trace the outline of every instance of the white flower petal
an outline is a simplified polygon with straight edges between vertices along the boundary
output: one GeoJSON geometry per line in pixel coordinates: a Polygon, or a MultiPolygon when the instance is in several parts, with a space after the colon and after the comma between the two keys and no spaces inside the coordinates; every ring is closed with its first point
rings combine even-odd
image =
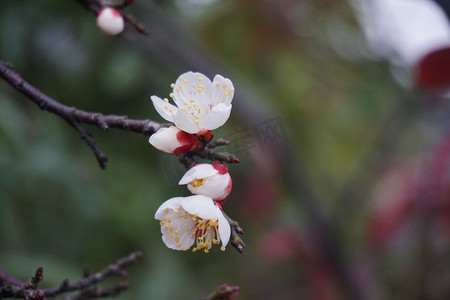
{"type": "Polygon", "coordinates": [[[191,234],[190,230],[188,233],[185,229],[184,232],[179,235],[180,239],[180,241],[179,243],[181,244],[180,248],[184,248],[188,249],[194,244],[195,240],[195,236],[191,234]]]}
{"type": "Polygon", "coordinates": [[[196,119],[199,120],[209,112],[213,89],[211,81],[204,75],[200,73],[188,72],[181,75],[177,80],[173,87],[174,100],[180,109],[192,120],[196,119]]]}
{"type": "Polygon", "coordinates": [[[194,244],[196,238],[191,235],[192,236],[185,238],[187,237],[183,237],[183,240],[180,236],[180,241],[179,239],[178,243],[175,237],[169,237],[169,235],[162,235],[162,239],[165,245],[169,248],[175,250],[183,250],[184,247],[186,251],[188,249],[194,244]]]}
{"type": "Polygon", "coordinates": [[[181,202],[181,207],[189,213],[193,215],[197,215],[199,217],[203,219],[210,219],[217,220],[217,215],[216,206],[211,198],[206,196],[200,195],[193,195],[185,198],[181,202]]]}
{"type": "Polygon", "coordinates": [[[231,178],[228,172],[227,174],[217,174],[209,177],[204,181],[202,185],[195,187],[190,184],[187,187],[191,193],[200,195],[204,195],[210,197],[216,201],[225,199],[229,195],[230,189],[230,184],[231,178]]]}
{"type": "Polygon", "coordinates": [[[225,248],[229,241],[231,233],[231,227],[229,223],[226,219],[223,214],[220,210],[221,209],[217,208],[218,209],[220,213],[218,215],[218,225],[219,233],[222,244],[222,248],[225,248]]]}
{"type": "MultiPolygon", "coordinates": [[[[181,212],[177,215],[175,214],[170,218],[172,222],[167,222],[161,227],[161,231],[166,238],[163,238],[163,241],[167,240],[168,244],[172,246],[172,248],[168,246],[169,248],[179,250],[183,250],[184,247],[187,250],[193,244],[195,240],[195,236],[191,234],[191,229],[195,228],[194,221],[190,218],[185,218],[181,216],[181,212]],[[172,241],[168,240],[171,239],[172,241]]],[[[179,209],[183,212],[182,208],[179,209]]]]}
{"type": "Polygon", "coordinates": [[[166,215],[166,214],[165,210],[168,209],[170,210],[179,208],[181,204],[181,201],[185,198],[181,197],[174,197],[164,202],[157,210],[155,214],[155,219],[162,220],[166,215]]]}
{"type": "Polygon", "coordinates": [[[174,126],[166,127],[160,129],[155,133],[150,136],[149,141],[150,144],[159,150],[168,153],[173,153],[173,151],[182,145],[178,140],[177,135],[180,130],[174,126]]]}
{"type": "Polygon", "coordinates": [[[199,125],[202,130],[213,130],[223,125],[228,119],[230,115],[231,111],[232,105],[228,105],[221,103],[220,103],[216,106],[214,106],[210,112],[200,120],[199,125]]]}
{"type": "Polygon", "coordinates": [[[176,250],[177,248],[176,249],[176,244],[177,244],[173,238],[169,238],[168,236],[163,234],[162,237],[162,239],[164,243],[168,248],[176,250]]]}
{"type": "Polygon", "coordinates": [[[216,75],[214,78],[213,83],[213,100],[211,104],[214,106],[220,103],[223,103],[228,105],[231,104],[234,94],[234,87],[231,81],[231,80],[220,75],[216,75]]]}
{"type": "Polygon", "coordinates": [[[173,121],[177,127],[184,131],[189,133],[194,134],[200,131],[200,127],[189,117],[180,109],[179,110],[175,112],[172,116],[173,116],[173,121]]]}
{"type": "Polygon", "coordinates": [[[174,86],[173,91],[174,95],[174,99],[179,107],[181,108],[184,103],[192,103],[188,100],[192,99],[199,105],[206,105],[209,103],[205,97],[201,94],[209,95],[209,90],[211,90],[212,83],[206,76],[201,73],[195,72],[188,72],[181,75],[177,80],[174,86]]]}
{"type": "Polygon", "coordinates": [[[179,109],[171,104],[164,101],[160,98],[156,96],[151,96],[151,99],[156,110],[164,119],[170,122],[173,122],[173,118],[172,114],[177,112],[179,109]]]}
{"type": "Polygon", "coordinates": [[[218,170],[214,169],[214,167],[210,164],[206,164],[202,163],[195,166],[186,172],[179,182],[179,185],[187,184],[195,179],[200,179],[204,178],[218,174],[218,170]]]}

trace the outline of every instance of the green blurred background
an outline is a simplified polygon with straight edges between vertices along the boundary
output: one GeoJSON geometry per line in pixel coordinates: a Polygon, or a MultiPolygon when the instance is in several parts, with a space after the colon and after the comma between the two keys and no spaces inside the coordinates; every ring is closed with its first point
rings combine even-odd
{"type": "Polygon", "coordinates": [[[435,146],[442,138],[446,126],[441,107],[436,108],[427,96],[408,89],[395,80],[389,63],[374,55],[366,44],[351,6],[347,1],[273,1],[245,0],[203,1],[159,1],[141,0],[125,10],[136,15],[148,28],[151,36],[138,35],[131,27],[120,37],[108,37],[96,28],[94,16],[75,1],[48,0],[30,1],[2,0],[0,6],[0,58],[13,64],[16,71],[44,93],[64,104],[88,111],[163,121],[153,108],[149,95],[169,96],[171,83],[183,72],[191,70],[209,75],[220,74],[233,80],[236,90],[231,119],[214,134],[233,142],[226,150],[239,156],[241,163],[230,167],[234,188],[223,209],[245,229],[245,254],[241,255],[229,245],[224,253],[216,249],[208,254],[170,251],[162,244],[159,224],[153,217],[158,206],[170,197],[189,195],[187,189],[176,184],[185,171],[176,158],[157,151],[148,144],[148,137],[118,130],[102,131],[98,128],[85,125],[109,159],[106,170],[100,169],[91,151],[79,137],[78,133],[59,118],[40,109],[4,82],[0,83],[0,267],[25,281],[39,265],[44,267],[44,288],[56,285],[66,278],[74,281],[80,278],[85,262],[95,271],[134,250],[142,250],[144,257],[129,269],[131,286],[119,299],[197,299],[208,294],[221,283],[241,286],[240,299],[350,299],[355,285],[362,299],[445,299],[449,294],[450,270],[442,262],[449,262],[448,225],[424,226],[416,207],[403,209],[404,198],[418,189],[435,146]],[[322,249],[320,231],[331,227],[333,249],[322,249]],[[343,280],[330,260],[341,265],[349,280],[343,280]],[[323,218],[327,226],[319,227],[323,218]]]}

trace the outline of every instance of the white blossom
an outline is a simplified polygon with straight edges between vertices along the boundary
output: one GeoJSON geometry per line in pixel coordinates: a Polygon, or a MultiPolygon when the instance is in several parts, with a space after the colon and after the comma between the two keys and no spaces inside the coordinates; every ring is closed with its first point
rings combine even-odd
{"type": "Polygon", "coordinates": [[[213,244],[222,243],[221,251],[224,250],[229,241],[231,233],[231,229],[230,225],[219,208],[210,197],[200,195],[194,195],[187,197],[174,197],[164,202],[158,209],[154,218],[160,220],[162,239],[166,246],[171,249],[186,251],[195,243],[194,252],[203,249],[205,253],[208,253],[213,244]]]}
{"type": "Polygon", "coordinates": [[[150,96],[155,108],[160,115],[166,120],[173,123],[182,130],[192,134],[201,134],[217,128],[223,125],[228,119],[230,115],[232,106],[231,104],[234,93],[234,87],[230,80],[219,75],[215,76],[212,83],[205,75],[200,73],[188,72],[181,75],[174,84],[171,85],[173,91],[170,95],[176,105],[171,105],[166,97],[164,100],[156,96],[150,96]]]}
{"type": "Polygon", "coordinates": [[[204,195],[209,197],[216,201],[224,200],[229,194],[232,188],[232,180],[227,170],[227,166],[218,162],[214,162],[211,164],[202,163],[196,165],[186,172],[179,182],[180,185],[187,184],[187,187],[192,194],[204,195]]]}

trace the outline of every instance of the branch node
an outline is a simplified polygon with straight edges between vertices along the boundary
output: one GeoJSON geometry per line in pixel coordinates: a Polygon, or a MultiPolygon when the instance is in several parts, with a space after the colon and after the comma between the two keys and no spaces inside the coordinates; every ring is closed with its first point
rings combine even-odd
{"type": "Polygon", "coordinates": [[[29,279],[25,285],[26,288],[31,289],[36,289],[39,282],[43,280],[43,269],[44,268],[40,267],[35,271],[35,274],[29,279]]]}

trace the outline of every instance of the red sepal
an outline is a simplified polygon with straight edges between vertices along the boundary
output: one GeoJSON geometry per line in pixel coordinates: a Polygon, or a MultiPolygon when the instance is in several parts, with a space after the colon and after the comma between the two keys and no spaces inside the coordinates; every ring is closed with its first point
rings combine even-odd
{"type": "Polygon", "coordinates": [[[212,164],[213,168],[219,171],[219,174],[223,174],[222,175],[227,173],[228,171],[228,166],[218,161],[216,161],[212,162],[212,164]]]}
{"type": "Polygon", "coordinates": [[[183,131],[179,131],[176,136],[178,141],[184,146],[177,147],[173,152],[173,154],[182,154],[191,151],[195,150],[199,145],[200,144],[198,139],[196,135],[187,133],[183,131]]]}

